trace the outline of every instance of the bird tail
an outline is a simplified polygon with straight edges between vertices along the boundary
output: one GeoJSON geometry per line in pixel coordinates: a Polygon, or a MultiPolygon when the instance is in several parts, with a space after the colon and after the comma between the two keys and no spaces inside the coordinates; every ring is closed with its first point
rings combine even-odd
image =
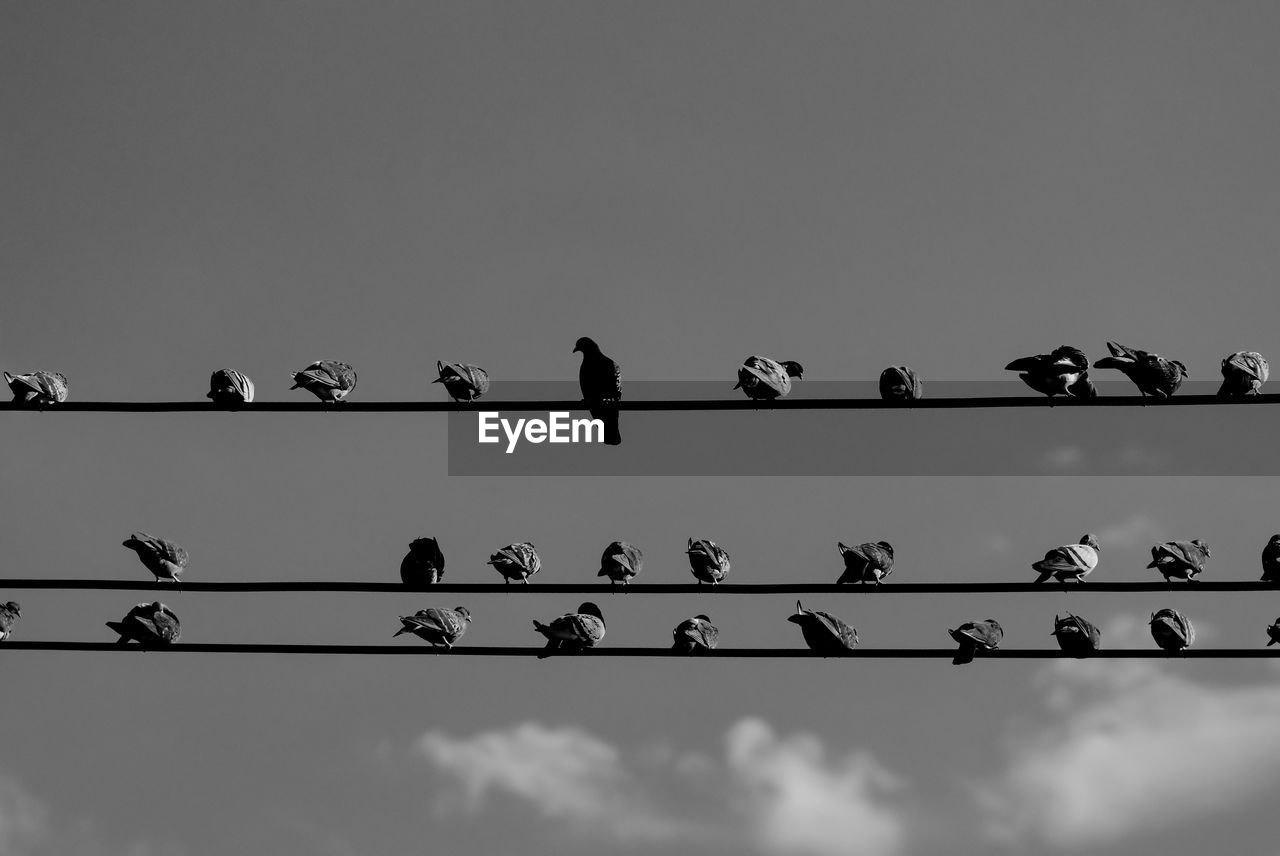
{"type": "Polygon", "coordinates": [[[1267,647],[1269,647],[1276,644],[1278,640],[1276,638],[1272,638],[1267,642],[1267,647]]]}
{"type": "Polygon", "coordinates": [[[401,627],[394,635],[393,633],[393,638],[397,637],[405,633],[409,632],[409,627],[401,627]]]}
{"type": "Polygon", "coordinates": [[[120,622],[109,621],[104,624],[119,635],[119,639],[117,640],[117,644],[126,644],[129,640],[129,636],[124,625],[120,622]]]}
{"type": "Polygon", "coordinates": [[[962,644],[956,653],[952,661],[953,665],[958,665],[971,663],[974,660],[975,646],[962,644]]]}
{"type": "Polygon", "coordinates": [[[547,636],[550,629],[548,625],[543,624],[536,619],[532,621],[536,631],[546,636],[547,636]]]}
{"type": "Polygon", "coordinates": [[[1052,576],[1052,572],[1046,571],[1040,571],[1038,577],[1034,582],[1038,584],[1046,581],[1052,576]]]}
{"type": "Polygon", "coordinates": [[[591,411],[592,419],[600,419],[604,426],[604,444],[609,445],[620,445],[622,441],[619,428],[619,412],[615,409],[610,408],[591,411]]]}

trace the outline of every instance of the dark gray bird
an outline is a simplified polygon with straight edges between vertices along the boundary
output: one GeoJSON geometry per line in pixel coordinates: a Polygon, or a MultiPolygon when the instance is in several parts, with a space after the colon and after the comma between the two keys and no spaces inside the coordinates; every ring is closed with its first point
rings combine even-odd
{"type": "Polygon", "coordinates": [[[1100,545],[1095,535],[1087,533],[1081,538],[1079,543],[1059,546],[1047,551],[1044,558],[1032,564],[1033,569],[1040,573],[1035,583],[1043,583],[1052,576],[1065,583],[1068,579],[1080,582],[1097,568],[1099,560],[1100,545]]]}
{"type": "Polygon", "coordinates": [[[151,536],[141,532],[134,532],[122,545],[135,551],[143,565],[156,576],[156,581],[167,580],[180,585],[180,577],[186,568],[189,560],[187,551],[175,542],[151,536]]]}
{"type": "Polygon", "coordinates": [[[475,365],[460,363],[446,364],[437,360],[438,378],[431,383],[442,383],[455,402],[471,402],[483,396],[490,388],[489,376],[485,370],[475,365]]]}
{"type": "Polygon", "coordinates": [[[1206,559],[1211,557],[1210,548],[1204,541],[1197,539],[1192,541],[1172,541],[1154,545],[1151,549],[1153,558],[1147,567],[1157,569],[1164,577],[1167,584],[1172,578],[1182,579],[1191,582],[1195,581],[1195,577],[1203,572],[1206,559]]]}
{"type": "Polygon", "coordinates": [[[1057,395],[1086,399],[1096,397],[1096,391],[1088,376],[1089,363],[1085,354],[1077,348],[1064,345],[1047,354],[1043,354],[1021,358],[1010,362],[1005,369],[1020,372],[1020,378],[1033,389],[1050,397],[1057,395]]]}
{"type": "Polygon", "coordinates": [[[700,585],[705,582],[715,585],[727,577],[731,570],[730,557],[728,552],[712,541],[704,539],[693,540],[688,538],[687,554],[692,573],[698,581],[700,585]]]}
{"type": "Polygon", "coordinates": [[[1280,533],[1272,536],[1270,540],[1263,550],[1261,558],[1263,571],[1261,580],[1280,583],[1280,533]]]}
{"type": "Polygon", "coordinates": [[[1175,609],[1166,608],[1152,614],[1150,625],[1152,637],[1160,648],[1166,651],[1176,651],[1193,646],[1195,638],[1194,627],[1186,617],[1175,609]]]}
{"type": "Polygon", "coordinates": [[[892,572],[894,561],[894,549],[887,541],[861,543],[854,548],[838,541],[838,550],[843,559],[845,567],[843,572],[837,580],[837,584],[873,582],[878,585],[892,572]]]}
{"type": "Polygon", "coordinates": [[[13,393],[13,402],[24,403],[40,406],[65,402],[69,395],[69,387],[67,379],[62,373],[38,371],[27,374],[14,375],[7,372],[3,372],[5,381],[13,393]]]}
{"type": "Polygon", "coordinates": [[[718,644],[719,631],[711,622],[708,616],[703,613],[683,621],[673,629],[673,650],[687,654],[695,654],[702,653],[715,649],[718,644]]]}
{"type": "Polygon", "coordinates": [[[1280,642],[1280,618],[1278,618],[1271,625],[1267,627],[1267,634],[1269,638],[1267,645],[1269,647],[1280,642]]]}
{"type": "Polygon", "coordinates": [[[1269,364],[1264,356],[1254,351],[1238,351],[1223,359],[1221,366],[1223,382],[1217,394],[1220,398],[1236,399],[1260,394],[1262,387],[1269,378],[1269,364]]]}
{"type": "Polygon", "coordinates": [[[422,537],[412,541],[409,546],[409,551],[403,559],[400,568],[400,574],[404,585],[411,588],[420,588],[438,583],[443,580],[445,567],[445,558],[436,538],[422,537]]]}
{"type": "Polygon", "coordinates": [[[1068,613],[1066,617],[1055,616],[1054,636],[1063,651],[1080,656],[1084,656],[1101,649],[1101,631],[1093,624],[1082,617],[1068,613]]]}
{"type": "Polygon", "coordinates": [[[492,566],[504,577],[504,581],[507,585],[513,580],[519,580],[525,584],[529,583],[529,578],[541,570],[541,561],[532,542],[518,542],[507,546],[492,554],[488,562],[492,566]]]}
{"type": "Polygon", "coordinates": [[[791,391],[791,378],[802,379],[804,366],[794,361],[778,361],[768,358],[753,355],[747,359],[738,371],[738,381],[732,389],[742,389],[749,399],[756,400],[770,400],[784,397],[791,391]]]}
{"type": "Polygon", "coordinates": [[[609,544],[603,552],[601,559],[601,567],[597,576],[610,578],[611,585],[620,582],[624,585],[639,574],[643,566],[643,557],[640,549],[626,542],[614,541],[609,544]]]}
{"type": "Polygon", "coordinates": [[[788,617],[788,621],[799,625],[805,642],[810,649],[824,655],[838,655],[845,651],[853,649],[860,643],[856,629],[842,620],[824,611],[806,610],[797,600],[796,612],[788,617]]]}
{"type": "Polygon", "coordinates": [[[923,384],[917,372],[906,366],[891,366],[882,372],[879,379],[879,389],[882,399],[889,400],[909,401],[923,398],[923,384]]]}
{"type": "Polygon", "coordinates": [[[578,608],[576,612],[567,614],[555,619],[549,624],[543,624],[537,620],[533,621],[534,629],[547,638],[548,642],[540,658],[547,656],[550,651],[561,650],[575,654],[598,645],[605,635],[605,622],[598,606],[590,602],[584,602],[578,608]]]}
{"type": "Polygon", "coordinates": [[[226,406],[253,402],[255,391],[253,382],[244,374],[234,369],[224,368],[212,372],[210,380],[210,391],[205,395],[216,404],[226,406]]]}
{"type": "Polygon", "coordinates": [[[344,400],[356,386],[357,376],[352,366],[344,362],[329,360],[320,360],[312,363],[302,370],[291,374],[294,385],[290,389],[303,388],[315,395],[320,401],[332,403],[344,400]]]}
{"type": "Polygon", "coordinates": [[[420,610],[413,615],[400,617],[402,626],[392,637],[407,633],[411,633],[428,642],[434,647],[452,648],[459,638],[463,636],[472,619],[469,610],[460,606],[453,609],[431,608],[420,610]]]}
{"type": "Polygon", "coordinates": [[[962,623],[957,629],[947,631],[960,647],[953,659],[953,665],[971,663],[977,652],[985,652],[997,649],[1003,637],[1003,629],[995,619],[987,619],[982,621],[962,623]]]}
{"type": "Polygon", "coordinates": [[[599,347],[591,338],[581,337],[577,341],[573,350],[582,354],[579,376],[581,394],[584,402],[588,405],[592,419],[600,419],[604,425],[604,442],[609,445],[617,445],[621,443],[618,412],[615,408],[603,407],[599,405],[616,404],[622,398],[620,369],[617,363],[602,353],[599,347]]]}
{"type": "Polygon", "coordinates": [[[1128,347],[1109,340],[1106,344],[1112,356],[1095,361],[1093,368],[1113,368],[1119,370],[1133,381],[1143,396],[1170,397],[1178,390],[1188,373],[1183,363],[1165,359],[1156,354],[1128,347]]]}
{"type": "Polygon", "coordinates": [[[175,613],[161,602],[137,604],[120,622],[106,622],[106,626],[119,634],[118,644],[126,644],[131,641],[136,641],[145,647],[157,645],[170,645],[180,638],[180,623],[175,613]]]}
{"type": "Polygon", "coordinates": [[[14,627],[21,615],[21,608],[19,603],[10,601],[5,603],[0,603],[0,642],[9,638],[14,627]]]}

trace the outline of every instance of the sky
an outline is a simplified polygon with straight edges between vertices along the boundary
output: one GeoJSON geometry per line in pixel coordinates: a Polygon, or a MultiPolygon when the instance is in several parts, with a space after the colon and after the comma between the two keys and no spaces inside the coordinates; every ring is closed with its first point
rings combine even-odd
{"type": "MultiPolygon", "coordinates": [[[[1068,342],[1098,358],[1109,338],[1182,360],[1201,382],[1235,349],[1277,354],[1280,118],[1279,9],[1266,3],[390,3],[15,2],[0,4],[0,369],[64,371],[78,400],[198,400],[213,369],[231,365],[255,379],[259,400],[306,400],[288,374],[319,358],[350,361],[360,374],[352,400],[437,400],[435,360],[478,362],[500,381],[573,381],[578,336],[592,335],[631,381],[726,381],[749,353],[803,361],[808,381],[872,381],[885,365],[909,363],[930,381],[1007,381],[1006,362],[1068,342]]],[[[371,856],[444,850],[576,855],[600,851],[895,856],[988,852],[1195,854],[1225,844],[1243,856],[1274,853],[1272,805],[1280,784],[1280,671],[1254,661],[1017,662],[562,660],[0,652],[0,856],[175,856],[267,852],[371,856]]],[[[1104,550],[1096,580],[1142,580],[1153,542],[1201,537],[1211,543],[1210,579],[1257,579],[1261,549],[1280,525],[1277,479],[1242,475],[1239,448],[1265,442],[1257,407],[1219,413],[1178,440],[1207,463],[1175,476],[1095,475],[1072,449],[1106,449],[1106,425],[1083,425],[1078,445],[1032,435],[1050,465],[1036,476],[878,474],[450,476],[447,419],[439,414],[8,413],[1,418],[0,517],[8,576],[147,578],[121,540],[139,530],[177,540],[192,554],[188,580],[395,580],[409,540],[439,537],[450,581],[498,581],[484,560],[505,543],[535,541],[545,567],[528,592],[475,595],[162,593],[191,641],[390,643],[399,616],[426,606],[466,605],[476,618],[462,645],[537,645],[530,622],[570,611],[582,598],[537,593],[537,581],[593,580],[604,544],[623,538],[645,550],[644,582],[686,582],[685,539],[711,537],[734,554],[734,582],[835,579],[838,541],[890,540],[902,581],[1027,579],[1044,550],[1094,531],[1104,550]]],[[[1050,647],[1053,613],[1075,610],[1102,626],[1107,647],[1148,647],[1145,617],[1168,605],[1192,617],[1199,646],[1259,647],[1280,606],[1271,596],[1173,591],[1166,594],[830,595],[811,601],[856,625],[865,645],[940,647],[961,620],[998,617],[1009,647],[1050,647]]],[[[680,598],[601,594],[610,645],[663,645],[680,619],[707,611],[731,647],[799,647],[791,598],[705,594],[680,598]]],[[[17,639],[105,641],[137,593],[5,590],[24,605],[17,639]]],[[[973,431],[964,413],[928,411],[941,435],[973,431]]],[[[789,414],[769,414],[780,443],[806,443],[789,414]]]]}

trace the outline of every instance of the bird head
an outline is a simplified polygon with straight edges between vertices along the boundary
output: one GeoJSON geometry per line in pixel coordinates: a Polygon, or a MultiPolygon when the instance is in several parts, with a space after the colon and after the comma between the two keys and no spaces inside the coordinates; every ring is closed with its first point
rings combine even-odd
{"type": "Polygon", "coordinates": [[[577,340],[572,352],[580,352],[586,354],[600,353],[600,348],[590,337],[582,337],[577,340]]]}
{"type": "Polygon", "coordinates": [[[1184,377],[1190,377],[1189,373],[1183,363],[1179,361],[1171,361],[1171,364],[1178,367],[1184,377]]]}
{"type": "Polygon", "coordinates": [[[454,612],[461,616],[464,621],[469,623],[472,619],[471,613],[464,607],[458,606],[454,608],[454,612]]]}
{"type": "Polygon", "coordinates": [[[1201,549],[1207,558],[1211,556],[1209,545],[1201,539],[1196,539],[1191,542],[1193,544],[1201,549]]]}
{"type": "Polygon", "coordinates": [[[790,377],[801,379],[803,376],[803,367],[799,362],[787,360],[780,363],[790,377]]]}
{"type": "Polygon", "coordinates": [[[3,605],[6,610],[12,613],[16,616],[21,616],[21,611],[20,604],[11,601],[4,604],[3,605]]]}
{"type": "Polygon", "coordinates": [[[135,550],[139,550],[143,545],[144,539],[148,537],[143,533],[132,533],[129,538],[122,542],[122,546],[135,550]]]}
{"type": "Polygon", "coordinates": [[[599,607],[594,602],[584,602],[576,609],[577,613],[582,614],[591,615],[603,621],[603,616],[599,607]]]}
{"type": "Polygon", "coordinates": [[[800,624],[807,618],[809,613],[804,609],[800,601],[798,599],[796,606],[796,612],[787,618],[789,622],[800,624]]]}
{"type": "Polygon", "coordinates": [[[415,552],[422,551],[429,551],[434,552],[438,547],[438,543],[436,539],[431,537],[422,537],[413,540],[409,546],[411,551],[415,552]]]}
{"type": "Polygon", "coordinates": [[[894,550],[893,546],[889,543],[885,541],[880,541],[876,544],[884,550],[892,557],[894,556],[894,550]]]}
{"type": "Polygon", "coordinates": [[[1270,540],[1270,544],[1280,544],[1280,533],[1279,533],[1272,536],[1270,540]]]}
{"type": "Polygon", "coordinates": [[[709,616],[702,614],[694,615],[694,619],[703,621],[710,622],[709,616]]]}
{"type": "Polygon", "coordinates": [[[1091,547],[1096,551],[1100,551],[1100,544],[1096,536],[1092,533],[1086,533],[1081,539],[1080,543],[1087,546],[1091,547]]]}

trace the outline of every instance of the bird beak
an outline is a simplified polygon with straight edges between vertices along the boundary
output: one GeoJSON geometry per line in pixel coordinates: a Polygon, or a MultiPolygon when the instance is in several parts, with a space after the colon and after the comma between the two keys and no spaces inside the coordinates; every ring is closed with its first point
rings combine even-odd
{"type": "Polygon", "coordinates": [[[431,383],[442,383],[444,379],[445,378],[439,378],[432,380],[431,383]]]}
{"type": "Polygon", "coordinates": [[[580,348],[576,346],[575,346],[572,351],[573,352],[580,352],[580,348]]]}

